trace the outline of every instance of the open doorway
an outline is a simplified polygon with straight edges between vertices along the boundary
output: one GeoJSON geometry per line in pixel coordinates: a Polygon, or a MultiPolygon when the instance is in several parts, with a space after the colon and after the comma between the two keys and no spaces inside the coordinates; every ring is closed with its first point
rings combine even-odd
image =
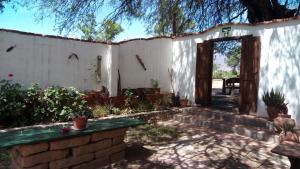
{"type": "Polygon", "coordinates": [[[239,93],[240,95],[238,104],[239,112],[244,114],[255,113],[257,112],[258,80],[259,82],[259,69],[260,47],[260,38],[249,35],[248,36],[232,37],[228,37],[224,38],[207,40],[197,44],[196,70],[195,91],[195,104],[202,106],[212,106],[212,81],[213,65],[214,47],[214,43],[222,41],[237,40],[241,41],[240,73],[239,78],[239,93]]]}
{"type": "Polygon", "coordinates": [[[211,94],[212,98],[211,105],[217,108],[218,107],[224,109],[238,109],[239,105],[240,95],[240,71],[241,55],[242,47],[241,40],[230,40],[226,41],[218,41],[214,42],[213,47],[214,47],[213,52],[213,59],[212,82],[212,87],[211,94]]]}

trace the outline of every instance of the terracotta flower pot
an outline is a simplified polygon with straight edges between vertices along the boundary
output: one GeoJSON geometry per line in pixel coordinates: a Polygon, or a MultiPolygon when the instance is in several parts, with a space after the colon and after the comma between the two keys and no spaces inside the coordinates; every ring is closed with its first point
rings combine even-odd
{"type": "Polygon", "coordinates": [[[279,116],[273,120],[273,125],[275,129],[276,132],[280,133],[282,130],[282,126],[283,128],[284,123],[286,123],[292,128],[296,127],[295,126],[295,120],[290,118],[287,118],[279,116]]]}
{"type": "Polygon", "coordinates": [[[280,113],[280,111],[277,107],[269,106],[267,107],[267,111],[270,121],[273,121],[277,116],[278,118],[278,114],[280,113]]]}
{"type": "Polygon", "coordinates": [[[73,120],[73,127],[78,130],[81,130],[86,128],[87,124],[87,117],[83,116],[78,116],[80,117],[75,117],[71,120],[73,120]]]}
{"type": "Polygon", "coordinates": [[[285,141],[290,141],[292,142],[299,143],[299,139],[297,134],[290,131],[285,133],[285,132],[282,131],[279,136],[279,142],[281,143],[285,141]]]}
{"type": "Polygon", "coordinates": [[[180,106],[183,107],[187,107],[188,103],[188,100],[186,99],[181,99],[180,102],[180,106]]]}

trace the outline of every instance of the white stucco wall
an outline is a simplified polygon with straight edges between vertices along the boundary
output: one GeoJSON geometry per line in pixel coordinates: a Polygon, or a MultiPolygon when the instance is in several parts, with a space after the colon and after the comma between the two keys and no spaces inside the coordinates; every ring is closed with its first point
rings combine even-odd
{"type": "Polygon", "coordinates": [[[168,70],[171,66],[172,52],[172,39],[168,38],[160,38],[162,39],[144,40],[139,40],[131,41],[124,43],[120,44],[119,51],[119,66],[121,77],[122,88],[132,88],[151,87],[151,79],[155,79],[159,81],[159,86],[162,91],[170,91],[170,80],[168,70]],[[144,64],[147,70],[145,71],[140,64],[136,58],[136,54],[140,57],[144,64]]]}
{"type": "MultiPolygon", "coordinates": [[[[241,36],[248,35],[259,36],[261,40],[261,50],[259,80],[258,107],[258,116],[267,117],[264,104],[262,100],[263,92],[269,89],[274,88],[281,91],[285,94],[288,105],[289,112],[296,121],[299,128],[300,126],[300,95],[297,95],[300,91],[300,19],[268,24],[262,24],[257,26],[237,25],[232,25],[232,30],[229,36],[241,36]]],[[[174,39],[173,44],[173,61],[172,65],[173,69],[176,73],[175,88],[182,95],[186,95],[190,100],[195,101],[195,96],[196,50],[196,45],[206,40],[219,38],[223,38],[222,27],[218,27],[202,34],[183,37],[174,39]]]]}
{"type": "MultiPolygon", "coordinates": [[[[7,31],[0,31],[0,79],[8,79],[8,74],[14,74],[13,80],[27,86],[33,83],[39,83],[42,88],[52,85],[69,86],[73,86],[82,90],[94,90],[101,89],[101,86],[106,86],[113,97],[117,94],[118,78],[118,68],[120,71],[122,88],[128,88],[151,87],[150,79],[154,79],[158,80],[161,91],[171,91],[170,79],[168,72],[168,68],[172,68],[174,72],[174,83],[175,91],[178,91],[182,97],[186,97],[193,103],[195,96],[196,45],[208,39],[223,38],[222,27],[219,26],[203,33],[182,37],[172,38],[157,38],[145,40],[134,40],[117,44],[111,45],[100,43],[96,43],[29,35],[7,31]],[[97,81],[95,72],[98,54],[102,56],[102,78],[100,82],[97,81]],[[135,57],[139,55],[147,69],[145,72],[135,57]],[[72,53],[76,53],[79,57],[79,62],[75,59],[68,60],[68,56],[72,53]],[[11,52],[6,52],[8,47],[17,45],[11,52]]],[[[267,24],[247,25],[231,25],[231,31],[229,36],[239,36],[250,35],[259,36],[261,40],[261,51],[259,79],[258,116],[267,117],[264,104],[261,99],[263,92],[268,89],[275,88],[285,93],[288,104],[289,112],[296,121],[299,128],[300,125],[300,84],[300,18],[292,20],[267,24]]]]}
{"type": "Polygon", "coordinates": [[[60,39],[26,35],[8,32],[4,32],[0,31],[0,79],[8,79],[8,74],[13,74],[13,80],[26,86],[30,85],[33,83],[38,83],[43,88],[53,85],[67,86],[72,86],[82,90],[88,90],[101,88],[101,86],[110,87],[110,75],[108,69],[110,68],[108,56],[111,55],[111,46],[104,44],[83,42],[77,41],[60,39]],[[101,82],[97,82],[95,72],[98,54],[102,56],[102,78],[101,82]],[[71,53],[78,54],[79,60],[76,60],[73,56],[70,60],[68,58],[71,53]],[[7,48],[16,45],[16,47],[10,52],[6,52],[7,48]]]}

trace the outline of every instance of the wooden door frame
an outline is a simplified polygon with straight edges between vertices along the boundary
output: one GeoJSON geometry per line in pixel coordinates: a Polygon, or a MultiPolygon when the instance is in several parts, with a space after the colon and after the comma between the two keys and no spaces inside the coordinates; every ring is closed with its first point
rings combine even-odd
{"type": "MultiPolygon", "coordinates": [[[[243,45],[242,40],[245,38],[253,37],[253,35],[247,35],[243,36],[239,36],[225,37],[213,39],[203,41],[202,43],[204,43],[208,41],[213,43],[217,42],[226,41],[237,40],[241,40],[241,42],[242,48],[243,48],[244,43],[243,45]]],[[[197,83],[195,83],[195,89],[197,93],[197,83]]],[[[196,66],[197,67],[199,63],[198,64],[198,59],[196,59],[196,66]]],[[[259,89],[257,85],[257,91],[256,89],[257,95],[258,97],[258,91],[259,89]]],[[[198,76],[198,73],[196,68],[196,77],[198,76]]],[[[210,101],[212,96],[211,92],[210,91],[210,101]]],[[[197,95],[195,98],[195,102],[197,102],[197,95]]],[[[198,51],[196,54],[196,58],[198,57],[198,51]]],[[[198,48],[199,43],[197,43],[196,47],[198,48]]],[[[259,69],[259,64],[257,65],[258,67],[258,71],[259,69]]],[[[212,87],[212,82],[210,87],[211,89],[212,87]]],[[[210,65],[212,66],[213,61],[212,59],[212,63],[210,65]]],[[[212,55],[209,57],[213,57],[213,53],[212,55]]],[[[244,57],[242,54],[241,57],[244,57]]],[[[258,74],[258,78],[259,80],[259,76],[258,74]]],[[[257,109],[257,105],[256,103],[256,107],[257,109]]],[[[215,46],[213,45],[212,45],[213,47],[215,46]]],[[[240,96],[239,96],[240,98],[242,97],[240,96]]],[[[241,103],[238,104],[241,105],[241,103]]],[[[257,97],[256,100],[258,99],[257,97]]],[[[242,50],[243,50],[243,49],[240,49],[242,50]]],[[[260,56],[259,57],[260,59],[260,56]]],[[[211,69],[212,71],[212,68],[211,69]]]]}

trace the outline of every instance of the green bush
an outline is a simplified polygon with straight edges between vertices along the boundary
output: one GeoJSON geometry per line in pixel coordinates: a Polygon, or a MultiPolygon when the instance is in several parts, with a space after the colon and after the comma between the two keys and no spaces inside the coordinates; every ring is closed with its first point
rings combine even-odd
{"type": "Polygon", "coordinates": [[[23,125],[24,122],[22,116],[23,118],[23,113],[25,109],[24,97],[24,93],[22,89],[20,84],[16,83],[11,83],[11,81],[5,80],[1,80],[0,83],[0,122],[5,125],[9,125],[13,123],[15,125],[23,125]]]}
{"type": "Polygon", "coordinates": [[[48,87],[48,88],[44,90],[44,93],[43,100],[46,106],[46,110],[50,113],[51,113],[52,120],[57,121],[67,121],[72,117],[72,113],[81,111],[85,111],[86,107],[85,106],[86,101],[83,98],[83,94],[76,90],[76,89],[72,87],[68,88],[62,87],[55,86],[57,87],[48,87]]]}

